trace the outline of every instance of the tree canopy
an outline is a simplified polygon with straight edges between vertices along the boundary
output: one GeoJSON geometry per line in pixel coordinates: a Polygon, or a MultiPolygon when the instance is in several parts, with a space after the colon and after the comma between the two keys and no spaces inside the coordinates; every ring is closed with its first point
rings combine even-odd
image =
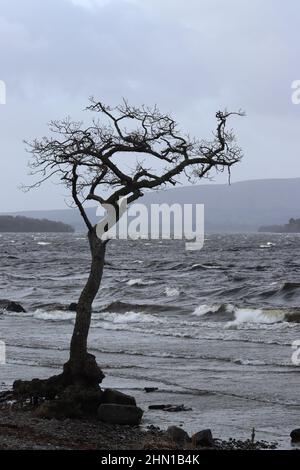
{"type": "Polygon", "coordinates": [[[79,209],[89,231],[94,230],[83,206],[87,200],[94,200],[101,204],[110,204],[117,208],[118,200],[122,197],[128,197],[127,202],[131,203],[143,195],[145,191],[159,188],[165,185],[176,185],[179,175],[184,173],[189,181],[200,179],[209,176],[212,169],[219,171],[228,170],[242,158],[242,152],[236,141],[233,131],[227,128],[227,120],[233,115],[244,115],[241,111],[236,112],[220,111],[216,113],[216,129],[211,140],[193,138],[182,133],[174,119],[169,114],[162,114],[156,106],[152,108],[131,106],[125,101],[119,106],[112,108],[92,98],[86,111],[96,113],[97,117],[92,119],[89,125],[85,126],[83,122],[75,122],[68,118],[61,120],[51,121],[50,126],[51,136],[27,142],[28,148],[32,155],[30,162],[31,174],[37,176],[37,180],[31,187],[39,185],[56,174],[70,191],[74,202],[79,209]],[[126,163],[126,157],[129,153],[135,155],[135,163],[131,168],[126,163]]]}

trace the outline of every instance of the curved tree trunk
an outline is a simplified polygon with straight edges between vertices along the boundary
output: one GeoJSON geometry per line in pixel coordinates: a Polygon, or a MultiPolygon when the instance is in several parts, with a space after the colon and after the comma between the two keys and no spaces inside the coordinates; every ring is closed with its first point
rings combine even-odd
{"type": "Polygon", "coordinates": [[[90,274],[85,286],[81,294],[77,305],[76,314],[76,319],[70,346],[70,356],[69,360],[64,367],[64,375],[70,376],[70,381],[74,383],[79,383],[89,385],[95,385],[100,383],[104,377],[104,375],[95,360],[95,357],[87,352],[87,339],[90,326],[92,309],[92,304],[98,292],[102,278],[105,254],[105,244],[97,236],[95,229],[88,233],[91,255],[92,256],[90,274]]]}
{"type": "MultiPolygon", "coordinates": [[[[93,389],[95,393],[91,398],[96,410],[99,405],[99,396],[100,390],[99,385],[105,376],[97,364],[94,356],[87,351],[87,340],[91,320],[92,304],[99,290],[103,272],[105,252],[105,244],[97,237],[95,228],[88,233],[91,255],[91,267],[89,277],[78,301],[75,324],[70,346],[70,356],[68,361],[64,366],[63,373],[46,379],[34,379],[30,381],[16,380],[13,385],[13,390],[17,397],[42,398],[53,399],[58,396],[62,396],[62,393],[70,386],[74,385],[84,389],[93,389]]],[[[88,401],[87,397],[84,401],[88,401]]]]}

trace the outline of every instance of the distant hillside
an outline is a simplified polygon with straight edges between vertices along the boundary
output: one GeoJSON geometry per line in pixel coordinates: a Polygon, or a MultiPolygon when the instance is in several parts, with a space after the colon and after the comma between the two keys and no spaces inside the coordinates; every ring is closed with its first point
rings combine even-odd
{"type": "MultiPolygon", "coordinates": [[[[238,182],[231,185],[225,184],[202,184],[146,193],[138,202],[148,205],[152,203],[178,203],[182,204],[193,203],[203,203],[205,207],[205,226],[206,232],[257,232],[262,225],[281,225],[286,223],[291,217],[300,216],[300,177],[292,179],[273,179],[238,182]]],[[[61,221],[71,225],[78,231],[87,230],[76,208],[63,210],[19,212],[13,215],[26,215],[30,217],[44,218],[61,221]]],[[[88,208],[87,212],[93,223],[97,223],[96,208],[88,208]]]]}
{"type": "Polygon", "coordinates": [[[291,218],[288,224],[280,225],[263,226],[259,228],[259,232],[283,233],[300,233],[300,219],[297,219],[291,218]]]}
{"type": "Polygon", "coordinates": [[[35,219],[22,216],[17,216],[15,217],[7,215],[5,216],[1,215],[0,218],[0,232],[73,232],[74,228],[61,222],[46,220],[48,219],[35,219]]]}

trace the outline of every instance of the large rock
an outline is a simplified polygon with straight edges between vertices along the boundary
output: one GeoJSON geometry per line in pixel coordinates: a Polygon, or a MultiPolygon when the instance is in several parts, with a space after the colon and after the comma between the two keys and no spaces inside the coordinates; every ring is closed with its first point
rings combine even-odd
{"type": "Polygon", "coordinates": [[[98,417],[101,421],[112,424],[129,425],[139,425],[143,415],[143,410],[138,407],[130,405],[112,404],[101,404],[98,409],[98,417]]]}
{"type": "Polygon", "coordinates": [[[136,406],[136,402],[135,398],[131,396],[118,391],[113,389],[105,389],[103,393],[102,399],[102,403],[109,404],[119,404],[123,405],[136,406]]]}
{"type": "Polygon", "coordinates": [[[195,446],[210,447],[214,446],[214,441],[211,430],[210,429],[206,429],[195,433],[192,437],[192,442],[195,446]]]}
{"type": "Polygon", "coordinates": [[[1,310],[5,310],[11,312],[21,313],[25,313],[26,311],[19,303],[12,301],[4,299],[2,300],[0,300],[0,308],[1,310]]]}
{"type": "Polygon", "coordinates": [[[166,434],[175,442],[178,444],[185,444],[185,443],[190,441],[190,438],[187,432],[181,428],[176,426],[172,426],[168,427],[166,434]]]}
{"type": "Polygon", "coordinates": [[[102,400],[102,392],[100,388],[83,388],[74,385],[66,388],[53,400],[43,402],[35,411],[36,416],[51,419],[62,419],[71,418],[94,417],[102,400]]]}
{"type": "Polygon", "coordinates": [[[296,428],[298,429],[294,429],[290,434],[291,440],[294,442],[299,442],[300,440],[300,428],[296,428]]]}

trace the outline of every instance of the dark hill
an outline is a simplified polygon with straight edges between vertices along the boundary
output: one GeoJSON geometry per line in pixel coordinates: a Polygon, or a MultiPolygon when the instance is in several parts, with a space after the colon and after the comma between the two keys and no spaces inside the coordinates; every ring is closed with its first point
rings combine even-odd
{"type": "MultiPolygon", "coordinates": [[[[205,231],[210,232],[256,232],[262,225],[283,225],[292,217],[300,217],[300,178],[291,178],[289,179],[269,179],[238,182],[231,185],[225,184],[202,184],[146,193],[138,202],[148,206],[152,203],[166,203],[170,204],[177,203],[183,204],[190,203],[203,203],[205,207],[205,231]]],[[[25,215],[30,217],[41,218],[46,217],[51,220],[60,220],[71,225],[77,230],[87,230],[77,209],[65,209],[63,210],[56,210],[17,212],[11,215],[25,215]]],[[[86,209],[92,222],[96,223],[99,219],[96,215],[96,207],[90,207],[86,209]]]]}
{"type": "Polygon", "coordinates": [[[35,219],[22,216],[17,216],[15,217],[7,215],[2,215],[0,218],[0,232],[72,232],[74,231],[73,227],[67,225],[62,222],[52,221],[45,219],[35,219]]]}

